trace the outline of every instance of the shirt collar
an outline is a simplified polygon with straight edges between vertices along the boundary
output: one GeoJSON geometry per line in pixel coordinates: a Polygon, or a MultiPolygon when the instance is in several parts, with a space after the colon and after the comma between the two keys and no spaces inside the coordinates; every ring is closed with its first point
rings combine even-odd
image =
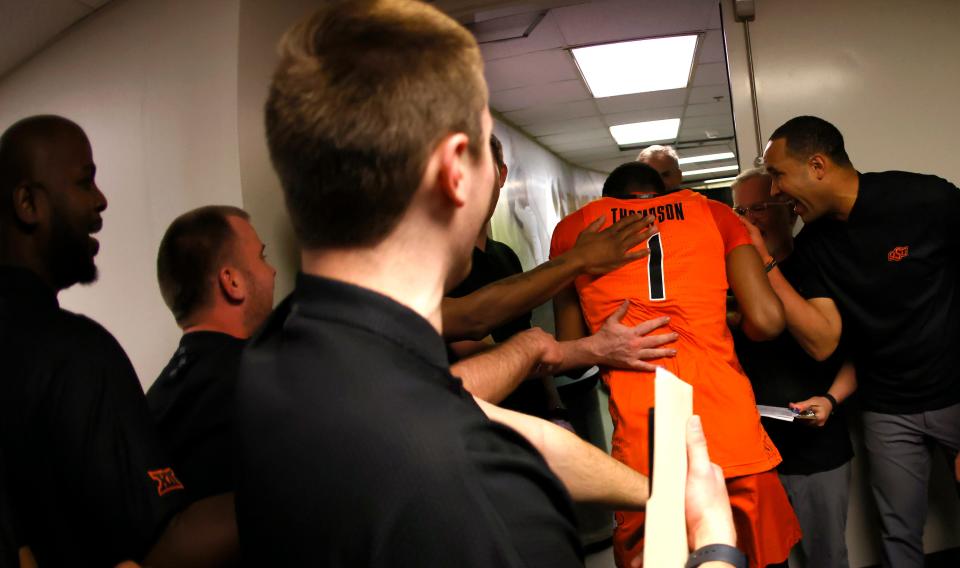
{"type": "Polygon", "coordinates": [[[293,305],[291,309],[314,319],[334,321],[344,325],[360,328],[389,340],[437,367],[448,369],[449,365],[444,341],[431,324],[424,318],[409,308],[388,297],[371,290],[340,281],[299,273],[297,277],[296,288],[292,295],[293,305]]]}
{"type": "Polygon", "coordinates": [[[40,277],[28,269],[16,266],[0,266],[0,297],[11,298],[16,298],[17,303],[26,306],[47,308],[54,311],[59,308],[56,292],[49,288],[40,277]]]}

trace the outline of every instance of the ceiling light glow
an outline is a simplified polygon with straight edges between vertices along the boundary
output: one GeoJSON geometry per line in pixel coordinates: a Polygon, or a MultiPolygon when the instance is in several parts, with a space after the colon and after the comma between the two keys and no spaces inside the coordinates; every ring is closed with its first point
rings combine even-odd
{"type": "Polygon", "coordinates": [[[580,71],[594,97],[599,98],[638,93],[683,88],[688,84],[697,43],[698,35],[687,35],[589,46],[571,50],[580,71]]]}
{"type": "Polygon", "coordinates": [[[704,155],[679,158],[679,164],[682,165],[692,163],[714,161],[726,159],[733,159],[735,156],[733,152],[725,152],[721,153],[709,154],[704,155]]]}
{"type": "Polygon", "coordinates": [[[692,176],[705,174],[721,172],[734,171],[739,169],[739,165],[732,165],[730,166],[724,166],[695,170],[687,171],[683,172],[683,177],[687,177],[692,176]]]}
{"type": "Polygon", "coordinates": [[[679,129],[680,118],[623,124],[609,127],[612,136],[620,146],[625,146],[647,142],[657,141],[672,140],[676,138],[679,129]]]}

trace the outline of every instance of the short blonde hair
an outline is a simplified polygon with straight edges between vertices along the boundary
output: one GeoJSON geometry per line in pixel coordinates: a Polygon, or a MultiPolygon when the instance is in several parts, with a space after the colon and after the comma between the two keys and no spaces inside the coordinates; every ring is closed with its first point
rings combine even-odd
{"type": "Polygon", "coordinates": [[[469,136],[469,153],[478,158],[489,141],[482,138],[481,118],[488,101],[479,49],[473,36],[456,22],[431,6],[412,0],[350,0],[325,3],[320,10],[290,30],[281,41],[279,63],[272,82],[266,108],[267,139],[273,164],[279,174],[292,224],[302,247],[311,248],[376,245],[395,227],[419,186],[430,152],[444,136],[461,131],[469,136]]]}

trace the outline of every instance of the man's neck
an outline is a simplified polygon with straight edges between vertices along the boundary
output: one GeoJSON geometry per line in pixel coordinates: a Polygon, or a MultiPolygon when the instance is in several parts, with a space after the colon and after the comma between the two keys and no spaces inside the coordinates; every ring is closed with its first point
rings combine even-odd
{"type": "Polygon", "coordinates": [[[22,243],[8,238],[1,238],[0,243],[0,265],[23,268],[32,272],[44,282],[49,289],[53,290],[56,295],[61,291],[55,286],[53,274],[48,265],[44,262],[41,254],[35,254],[33,248],[22,243]]]}
{"type": "Polygon", "coordinates": [[[784,261],[793,251],[793,239],[789,238],[774,250],[769,251],[772,257],[779,263],[784,261]]]}
{"type": "Polygon", "coordinates": [[[835,184],[836,190],[832,194],[830,209],[833,213],[835,218],[844,221],[848,219],[859,193],[859,174],[855,169],[851,168],[838,172],[835,184]]]}
{"type": "Polygon", "coordinates": [[[480,249],[480,250],[485,252],[486,248],[489,238],[489,220],[488,223],[484,226],[479,235],[475,244],[476,248],[480,249]]]}
{"type": "Polygon", "coordinates": [[[226,315],[214,308],[195,318],[191,322],[181,326],[184,334],[203,331],[223,333],[239,339],[245,339],[249,338],[251,334],[243,323],[241,314],[233,315],[234,314],[226,315]]]}
{"type": "Polygon", "coordinates": [[[429,321],[438,332],[442,334],[442,321],[440,309],[448,268],[446,262],[439,260],[438,255],[425,251],[423,245],[436,240],[422,237],[415,242],[391,237],[373,248],[304,250],[301,254],[302,270],[308,274],[338,280],[380,293],[411,309],[429,321]],[[430,263],[423,260],[437,259],[430,263]]]}

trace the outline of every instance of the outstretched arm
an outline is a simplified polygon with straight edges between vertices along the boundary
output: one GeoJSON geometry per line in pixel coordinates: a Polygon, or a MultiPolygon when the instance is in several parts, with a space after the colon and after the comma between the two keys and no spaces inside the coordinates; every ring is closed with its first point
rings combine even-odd
{"type": "Polygon", "coordinates": [[[575,501],[599,504],[622,510],[643,510],[648,497],[649,485],[647,477],[633,470],[567,430],[541,419],[497,407],[481,400],[476,401],[491,420],[513,428],[528,440],[544,457],[551,469],[563,483],[575,501]]]}
{"type": "Polygon", "coordinates": [[[484,351],[461,360],[451,366],[451,373],[463,380],[464,388],[476,397],[492,403],[498,403],[508,396],[524,380],[532,376],[543,376],[555,373],[563,359],[563,352],[554,338],[539,328],[533,328],[515,335],[505,342],[484,351]]]}
{"type": "Polygon", "coordinates": [[[735,247],[726,257],[727,276],[729,284],[739,305],[741,316],[741,328],[750,339],[757,341],[772,339],[782,333],[785,323],[783,306],[767,279],[757,251],[749,245],[735,247]]]}
{"type": "Polygon", "coordinates": [[[495,327],[544,303],[581,274],[603,274],[650,253],[645,249],[634,252],[628,252],[655,232],[652,217],[628,216],[602,231],[597,231],[605,219],[599,218],[580,234],[575,247],[530,271],[495,282],[461,298],[445,298],[442,303],[443,335],[448,341],[462,339],[479,339],[486,336],[495,327]]]}
{"type": "MultiPolygon", "coordinates": [[[[787,328],[800,345],[810,356],[819,361],[827,359],[837,348],[842,330],[840,314],[834,301],[829,298],[818,298],[806,299],[800,295],[786,279],[778,267],[774,267],[767,275],[773,289],[782,302],[785,314],[787,328]]],[[[748,221],[742,220],[750,233],[753,244],[764,263],[768,263],[772,257],[768,253],[762,237],[758,229],[748,221]]]]}

